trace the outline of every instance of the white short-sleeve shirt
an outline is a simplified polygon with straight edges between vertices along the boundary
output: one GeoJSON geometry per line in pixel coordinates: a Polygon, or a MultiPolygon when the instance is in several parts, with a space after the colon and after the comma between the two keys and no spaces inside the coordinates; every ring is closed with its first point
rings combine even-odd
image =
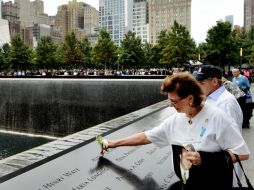
{"type": "Polygon", "coordinates": [[[239,131],[242,132],[243,113],[242,112],[241,108],[238,103],[236,99],[231,93],[226,90],[224,86],[221,86],[221,87],[207,97],[206,101],[212,104],[221,109],[227,114],[233,118],[237,124],[239,131]]]}
{"type": "Polygon", "coordinates": [[[174,144],[177,145],[185,146],[189,144],[193,145],[196,151],[215,152],[223,150],[231,150],[235,154],[242,155],[249,154],[249,150],[242,136],[237,128],[235,121],[220,109],[206,102],[202,109],[192,120],[192,124],[189,124],[189,118],[183,113],[176,113],[171,116],[167,119],[159,126],[145,132],[148,139],[157,146],[162,147],[174,144]]]}

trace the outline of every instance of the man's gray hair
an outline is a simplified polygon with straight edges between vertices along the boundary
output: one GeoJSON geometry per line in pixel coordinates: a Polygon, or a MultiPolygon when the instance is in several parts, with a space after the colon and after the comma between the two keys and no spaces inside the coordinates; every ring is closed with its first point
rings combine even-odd
{"type": "Polygon", "coordinates": [[[238,68],[234,68],[233,70],[232,68],[232,72],[236,72],[240,70],[238,68]]]}

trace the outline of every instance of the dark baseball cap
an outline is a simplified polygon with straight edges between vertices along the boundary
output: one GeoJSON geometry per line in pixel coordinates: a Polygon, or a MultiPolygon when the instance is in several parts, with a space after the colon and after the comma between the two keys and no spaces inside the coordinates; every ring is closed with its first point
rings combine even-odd
{"type": "Polygon", "coordinates": [[[222,77],[222,72],[216,67],[212,65],[204,65],[202,66],[201,66],[198,72],[196,72],[193,74],[195,78],[199,81],[206,80],[204,79],[214,78],[214,77],[218,79],[221,79],[222,77]]]}

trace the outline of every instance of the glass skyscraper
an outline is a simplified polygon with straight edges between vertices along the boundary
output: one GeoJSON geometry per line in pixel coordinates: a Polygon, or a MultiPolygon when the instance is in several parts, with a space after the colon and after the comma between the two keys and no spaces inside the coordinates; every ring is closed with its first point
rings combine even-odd
{"type": "Polygon", "coordinates": [[[128,11],[128,8],[131,7],[130,2],[133,0],[100,0],[99,3],[99,15],[100,29],[105,28],[109,33],[111,37],[115,44],[115,45],[120,46],[121,41],[124,37],[126,30],[130,29],[131,30],[133,28],[128,26],[128,20],[130,20],[127,15],[128,11]]]}

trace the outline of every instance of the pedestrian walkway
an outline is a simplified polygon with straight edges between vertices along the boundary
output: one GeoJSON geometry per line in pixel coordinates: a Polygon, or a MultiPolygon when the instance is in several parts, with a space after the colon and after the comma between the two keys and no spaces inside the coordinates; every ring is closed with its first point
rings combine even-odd
{"type": "MultiPolygon", "coordinates": [[[[250,156],[249,160],[243,162],[243,165],[245,169],[246,173],[252,184],[254,187],[254,117],[252,117],[250,121],[250,127],[249,129],[245,128],[243,130],[243,135],[246,142],[247,143],[250,150],[250,156]]],[[[252,84],[251,89],[252,96],[254,99],[254,84],[252,84]]]]}
{"type": "Polygon", "coordinates": [[[253,186],[254,186],[254,118],[253,116],[250,123],[250,127],[249,129],[245,128],[243,130],[243,134],[244,138],[246,141],[250,150],[250,156],[249,160],[243,162],[244,167],[248,177],[250,180],[253,186]]]}

